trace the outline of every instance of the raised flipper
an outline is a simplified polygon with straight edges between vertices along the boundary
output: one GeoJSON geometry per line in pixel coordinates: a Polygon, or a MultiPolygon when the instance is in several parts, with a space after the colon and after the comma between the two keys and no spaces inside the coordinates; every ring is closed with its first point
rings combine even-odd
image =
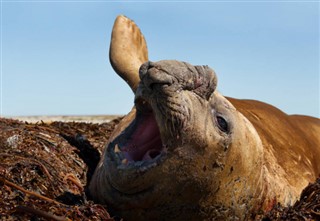
{"type": "Polygon", "coordinates": [[[139,69],[142,64],[148,60],[148,52],[146,43],[145,39],[137,25],[131,20],[123,15],[119,15],[116,19],[113,27],[110,46],[109,56],[111,64],[116,73],[127,82],[131,89],[135,92],[138,85],[140,81],[139,74],[139,69]]]}

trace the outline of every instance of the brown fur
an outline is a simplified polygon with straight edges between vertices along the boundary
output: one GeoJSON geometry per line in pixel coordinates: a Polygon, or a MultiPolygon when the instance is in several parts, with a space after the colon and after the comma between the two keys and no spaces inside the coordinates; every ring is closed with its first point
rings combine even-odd
{"type": "Polygon", "coordinates": [[[299,115],[288,115],[276,108],[268,104],[259,101],[251,100],[242,100],[231,98],[227,98],[236,108],[240,112],[251,122],[257,131],[262,141],[265,151],[270,151],[274,156],[277,162],[284,170],[286,174],[286,178],[291,185],[296,186],[299,192],[310,182],[314,181],[320,174],[320,165],[319,161],[320,157],[320,123],[318,118],[299,115]]]}

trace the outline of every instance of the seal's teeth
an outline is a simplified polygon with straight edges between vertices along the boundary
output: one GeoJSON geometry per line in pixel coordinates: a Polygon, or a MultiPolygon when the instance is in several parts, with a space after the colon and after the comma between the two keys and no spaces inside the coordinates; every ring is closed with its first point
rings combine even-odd
{"type": "Polygon", "coordinates": [[[117,143],[115,146],[114,152],[117,153],[121,152],[121,149],[120,151],[119,147],[117,143]]]}

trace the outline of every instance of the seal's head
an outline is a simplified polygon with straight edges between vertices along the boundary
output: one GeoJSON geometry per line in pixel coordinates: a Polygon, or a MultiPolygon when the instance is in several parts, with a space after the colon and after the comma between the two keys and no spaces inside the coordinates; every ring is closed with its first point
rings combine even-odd
{"type": "Polygon", "coordinates": [[[209,217],[245,218],[256,204],[252,199],[262,192],[260,183],[261,179],[262,155],[261,141],[252,125],[242,114],[238,112],[230,102],[216,91],[217,83],[217,77],[213,70],[207,66],[194,66],[185,62],[170,60],[155,62],[148,61],[146,45],[144,38],[137,26],[129,19],[120,15],[116,20],[113,30],[110,51],[110,60],[117,73],[128,83],[135,94],[135,106],[129,114],[121,121],[111,137],[93,177],[90,184],[90,193],[96,201],[108,204],[119,215],[126,219],[143,220],[171,219],[188,220],[209,217]]]}
{"type": "Polygon", "coordinates": [[[126,118],[112,137],[97,170],[95,180],[91,187],[92,192],[99,201],[109,204],[120,214],[126,218],[131,217],[148,220],[161,217],[165,215],[171,219],[176,218],[180,219],[203,216],[224,216],[233,217],[237,212],[230,209],[230,205],[240,203],[249,211],[252,205],[249,195],[253,196],[262,190],[257,187],[260,180],[261,160],[262,154],[260,142],[250,123],[234,108],[230,102],[216,91],[217,79],[213,70],[207,66],[194,66],[184,62],[174,61],[160,61],[158,62],[147,62],[142,65],[139,72],[141,80],[135,94],[135,109],[126,118]],[[237,188],[247,188],[246,192],[241,191],[237,192],[237,188]]]}

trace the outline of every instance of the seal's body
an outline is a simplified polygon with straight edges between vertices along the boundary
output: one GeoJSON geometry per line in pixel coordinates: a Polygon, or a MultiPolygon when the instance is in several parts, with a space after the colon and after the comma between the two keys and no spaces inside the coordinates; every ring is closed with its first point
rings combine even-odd
{"type": "Polygon", "coordinates": [[[194,66],[184,62],[168,60],[149,63],[145,41],[140,31],[132,21],[120,15],[114,25],[110,50],[110,59],[116,72],[127,81],[135,94],[135,106],[116,128],[108,143],[90,184],[90,192],[96,201],[110,205],[116,213],[128,220],[197,220],[201,219],[242,220],[254,219],[257,212],[269,210],[276,203],[289,205],[296,201],[302,189],[319,175],[320,165],[317,161],[320,157],[320,119],[303,116],[289,116],[274,107],[258,101],[227,98],[217,92],[217,77],[213,70],[207,66],[194,66]],[[125,48],[129,57],[121,50],[125,48]]]}

